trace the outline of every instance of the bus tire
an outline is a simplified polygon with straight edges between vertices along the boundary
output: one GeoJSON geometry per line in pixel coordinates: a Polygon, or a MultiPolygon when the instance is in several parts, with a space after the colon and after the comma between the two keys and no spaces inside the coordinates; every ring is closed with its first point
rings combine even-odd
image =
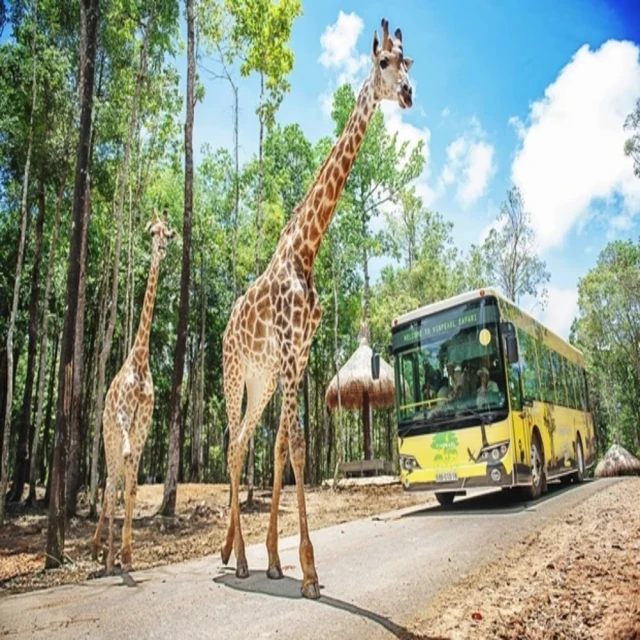
{"type": "Polygon", "coordinates": [[[453,504],[455,497],[455,493],[450,493],[448,492],[444,493],[436,492],[435,495],[436,499],[441,506],[447,508],[445,507],[449,507],[453,504]]]}
{"type": "Polygon", "coordinates": [[[576,458],[577,468],[576,472],[572,475],[573,481],[577,484],[583,483],[584,478],[584,473],[585,469],[584,464],[584,454],[582,444],[581,437],[578,433],[576,443],[576,458]]]}
{"type": "Polygon", "coordinates": [[[546,478],[544,468],[544,451],[542,447],[542,442],[538,431],[534,430],[531,445],[531,477],[532,475],[531,485],[527,487],[525,492],[528,499],[535,500],[539,499],[543,492],[546,486],[546,478]]]}

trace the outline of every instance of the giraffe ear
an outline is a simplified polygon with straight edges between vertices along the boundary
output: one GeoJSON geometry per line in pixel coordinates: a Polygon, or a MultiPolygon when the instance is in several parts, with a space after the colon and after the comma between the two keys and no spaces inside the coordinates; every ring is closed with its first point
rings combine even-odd
{"type": "Polygon", "coordinates": [[[372,56],[375,62],[376,58],[377,59],[379,51],[379,40],[377,30],[374,33],[372,47],[372,56]]]}
{"type": "Polygon", "coordinates": [[[408,57],[404,57],[403,59],[407,72],[410,70],[413,65],[414,61],[412,58],[408,57]]]}
{"type": "Polygon", "coordinates": [[[400,42],[402,42],[402,33],[400,28],[397,28],[394,33],[395,38],[400,42]]]}
{"type": "Polygon", "coordinates": [[[163,218],[165,223],[168,223],[168,213],[167,209],[164,209],[163,212],[163,218]]]}
{"type": "Polygon", "coordinates": [[[176,237],[176,235],[177,235],[175,230],[170,230],[166,233],[166,237],[169,239],[172,239],[176,237]]]}
{"type": "Polygon", "coordinates": [[[150,222],[149,221],[145,227],[145,230],[146,232],[150,232],[151,229],[154,223],[155,222],[151,221],[150,222]]]}

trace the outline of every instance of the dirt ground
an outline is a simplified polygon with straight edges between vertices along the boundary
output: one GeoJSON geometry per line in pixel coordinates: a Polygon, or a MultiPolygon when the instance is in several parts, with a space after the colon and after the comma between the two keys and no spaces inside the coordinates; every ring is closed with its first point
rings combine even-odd
{"type": "MultiPolygon", "coordinates": [[[[228,485],[180,484],[175,518],[169,519],[154,516],[162,501],[163,485],[143,485],[139,488],[133,523],[133,568],[138,570],[200,557],[218,552],[225,536],[228,520],[228,485]]],[[[47,526],[47,512],[41,507],[9,512],[7,525],[0,534],[0,594],[23,592],[52,586],[79,582],[102,573],[104,566],[91,560],[91,543],[96,523],[88,519],[87,504],[81,501],[79,505],[79,517],[72,519],[67,527],[65,549],[68,561],[60,569],[44,572],[47,526]]],[[[311,530],[432,501],[430,496],[404,493],[400,484],[361,484],[353,480],[335,492],[329,488],[305,489],[309,526],[311,530]]],[[[242,509],[242,528],[246,544],[265,542],[266,538],[271,498],[271,491],[255,490],[253,510],[242,509]]],[[[279,512],[279,533],[281,537],[299,533],[295,486],[286,486],[282,493],[279,512]]],[[[115,540],[118,564],[124,506],[119,503],[116,514],[115,540]]],[[[106,549],[108,521],[103,528],[103,549],[106,549]]],[[[241,501],[247,497],[243,491],[241,501]]]]}
{"type": "Polygon", "coordinates": [[[449,589],[442,592],[427,605],[425,613],[410,628],[419,637],[424,636],[457,639],[552,640],[568,639],[640,640],[640,478],[629,478],[593,495],[559,521],[530,536],[508,551],[500,561],[486,564],[449,589]]]}

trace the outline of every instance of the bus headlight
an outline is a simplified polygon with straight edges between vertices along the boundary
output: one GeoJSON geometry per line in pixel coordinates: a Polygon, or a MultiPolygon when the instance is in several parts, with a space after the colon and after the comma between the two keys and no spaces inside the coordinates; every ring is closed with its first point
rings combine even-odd
{"type": "Polygon", "coordinates": [[[507,454],[510,443],[508,440],[500,443],[489,445],[482,450],[478,458],[478,462],[496,462],[503,458],[507,454]]]}
{"type": "Polygon", "coordinates": [[[419,464],[414,456],[405,455],[401,455],[399,460],[401,468],[406,471],[410,471],[421,468],[419,464]]]}

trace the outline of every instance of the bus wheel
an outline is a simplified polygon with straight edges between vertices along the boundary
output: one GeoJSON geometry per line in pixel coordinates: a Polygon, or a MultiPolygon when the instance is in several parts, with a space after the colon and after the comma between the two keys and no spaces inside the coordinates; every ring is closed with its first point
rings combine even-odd
{"type": "Polygon", "coordinates": [[[528,498],[532,500],[536,500],[540,498],[546,481],[544,469],[544,457],[541,440],[538,432],[534,431],[531,447],[531,471],[532,479],[531,486],[527,487],[526,492],[528,498]]]}
{"type": "Polygon", "coordinates": [[[577,469],[573,475],[573,479],[576,484],[582,483],[584,479],[584,458],[582,444],[580,435],[577,436],[576,447],[577,469]]]}
{"type": "Polygon", "coordinates": [[[436,492],[435,496],[440,505],[444,507],[449,507],[454,503],[455,493],[440,493],[436,492]]]}

